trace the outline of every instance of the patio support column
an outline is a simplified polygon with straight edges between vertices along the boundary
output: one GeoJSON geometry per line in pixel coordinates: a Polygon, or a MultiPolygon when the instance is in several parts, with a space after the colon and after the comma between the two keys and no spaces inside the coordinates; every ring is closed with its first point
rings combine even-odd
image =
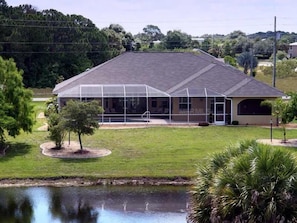
{"type": "Polygon", "coordinates": [[[104,114],[105,110],[104,97],[103,90],[103,86],[101,86],[101,100],[103,111],[101,117],[102,115],[102,123],[104,123],[104,114]]]}
{"type": "MultiPolygon", "coordinates": [[[[145,86],[146,90],[146,112],[150,111],[149,110],[149,99],[148,90],[148,86],[147,85],[145,86]]],[[[149,121],[147,117],[147,123],[149,121]]]]}
{"type": "Polygon", "coordinates": [[[190,111],[189,98],[189,92],[187,88],[187,121],[189,125],[190,117],[190,111]]]}
{"type": "Polygon", "coordinates": [[[62,110],[61,109],[61,100],[59,96],[59,94],[57,98],[58,107],[58,111],[62,110]]]}
{"type": "Polygon", "coordinates": [[[208,97],[207,90],[208,89],[204,88],[205,94],[205,122],[208,122],[207,118],[208,116],[208,109],[207,111],[208,105],[208,97]]]}
{"type": "Polygon", "coordinates": [[[127,109],[127,104],[126,91],[125,86],[123,86],[124,92],[124,99],[123,104],[124,102],[124,123],[126,123],[127,119],[126,114],[127,116],[126,107],[127,109]]]}
{"type": "Polygon", "coordinates": [[[216,107],[217,99],[215,96],[213,99],[213,123],[217,122],[216,121],[217,113],[216,107]]]}
{"type": "Polygon", "coordinates": [[[80,85],[79,89],[80,93],[79,91],[80,97],[80,101],[82,101],[82,85],[80,85]]]}
{"type": "Polygon", "coordinates": [[[171,111],[172,108],[172,104],[171,106],[172,101],[171,100],[171,96],[169,96],[169,123],[171,123],[172,117],[172,109],[171,111]]]}

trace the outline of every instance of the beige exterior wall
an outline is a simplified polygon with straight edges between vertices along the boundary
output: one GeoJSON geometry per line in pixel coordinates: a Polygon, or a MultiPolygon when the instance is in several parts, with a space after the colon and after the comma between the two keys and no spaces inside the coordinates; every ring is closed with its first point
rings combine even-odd
{"type": "MultiPolygon", "coordinates": [[[[247,98],[234,98],[232,107],[233,115],[232,119],[234,122],[234,120],[238,121],[240,125],[250,124],[253,125],[269,125],[271,118],[273,121],[274,124],[276,122],[276,118],[275,118],[271,115],[238,115],[238,104],[243,100],[247,98]]],[[[260,99],[264,99],[266,98],[262,98],[260,99]]]]}

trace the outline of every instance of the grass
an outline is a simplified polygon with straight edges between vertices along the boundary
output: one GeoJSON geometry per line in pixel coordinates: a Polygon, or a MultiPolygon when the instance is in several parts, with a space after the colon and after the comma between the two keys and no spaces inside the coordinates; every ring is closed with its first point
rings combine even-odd
{"type": "MultiPolygon", "coordinates": [[[[277,88],[282,91],[286,93],[291,92],[296,92],[297,90],[296,84],[297,80],[297,77],[290,77],[282,78],[276,77],[276,81],[275,83],[277,88]]],[[[255,79],[256,79],[267,84],[271,86],[272,84],[272,74],[270,75],[264,75],[263,72],[262,73],[260,69],[258,69],[257,72],[255,79]]]]}
{"type": "MultiPolygon", "coordinates": [[[[160,178],[191,177],[195,176],[197,166],[205,161],[210,154],[223,150],[228,146],[237,143],[241,140],[250,139],[269,138],[270,134],[269,128],[250,126],[213,126],[198,128],[152,127],[133,129],[98,129],[93,136],[83,136],[83,142],[84,146],[92,148],[106,148],[111,150],[112,154],[106,157],[90,159],[60,159],[47,157],[41,154],[39,145],[47,141],[48,132],[37,131],[37,128],[41,126],[45,120],[37,120],[33,130],[32,134],[23,133],[16,138],[8,138],[10,146],[5,157],[0,157],[0,178],[39,178],[72,177],[107,178],[120,178],[145,177],[160,178]]],[[[287,135],[288,138],[297,138],[297,130],[288,130],[287,135]]],[[[274,138],[282,138],[282,129],[273,130],[274,138]]],[[[43,110],[43,103],[35,103],[35,114],[43,110]]],[[[77,140],[77,136],[71,135],[71,140],[77,140]]]]}

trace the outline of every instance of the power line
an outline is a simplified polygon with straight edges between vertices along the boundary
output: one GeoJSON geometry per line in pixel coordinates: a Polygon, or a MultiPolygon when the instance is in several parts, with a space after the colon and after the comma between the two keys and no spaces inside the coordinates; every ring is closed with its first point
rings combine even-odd
{"type": "Polygon", "coordinates": [[[107,45],[101,42],[24,42],[26,41],[22,42],[16,42],[10,41],[12,42],[5,41],[4,42],[0,42],[0,44],[8,44],[25,45],[84,45],[88,44],[97,45],[107,45]]]}

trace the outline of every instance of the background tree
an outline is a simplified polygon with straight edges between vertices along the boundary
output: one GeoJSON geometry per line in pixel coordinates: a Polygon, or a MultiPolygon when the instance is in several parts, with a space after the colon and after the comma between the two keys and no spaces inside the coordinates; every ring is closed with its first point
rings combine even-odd
{"type": "Polygon", "coordinates": [[[224,58],[224,62],[234,67],[237,67],[237,64],[236,59],[230,56],[225,56],[224,58]]]}
{"type": "Polygon", "coordinates": [[[32,92],[24,88],[22,76],[22,72],[17,69],[16,65],[12,59],[8,60],[4,60],[1,56],[0,58],[0,119],[0,148],[4,146],[5,142],[5,132],[14,137],[20,134],[20,131],[31,132],[34,121],[33,108],[31,104],[32,98],[32,92]]]}
{"type": "Polygon", "coordinates": [[[204,52],[208,52],[211,46],[211,39],[209,38],[205,38],[201,45],[201,50],[206,51],[204,52]]]}
{"type": "Polygon", "coordinates": [[[124,51],[124,48],[122,44],[122,38],[121,34],[118,33],[112,29],[107,28],[103,28],[102,30],[107,37],[108,42],[109,46],[109,51],[107,51],[109,55],[110,58],[117,56],[123,51],[124,51]]]}
{"type": "Polygon", "coordinates": [[[297,217],[296,207],[297,209],[297,164],[293,154],[287,151],[268,147],[268,146],[251,141],[245,141],[236,147],[232,147],[224,152],[213,155],[205,165],[201,166],[198,170],[197,180],[192,192],[192,200],[191,209],[188,218],[189,222],[213,223],[228,222],[252,222],[256,223],[269,222],[295,222],[297,217]]]}
{"type": "Polygon", "coordinates": [[[71,101],[67,101],[67,105],[66,106],[62,108],[61,115],[63,122],[62,126],[64,126],[64,129],[70,132],[73,132],[77,134],[79,139],[80,147],[82,153],[83,148],[82,143],[81,136],[86,134],[87,135],[91,135],[94,133],[95,129],[99,127],[98,120],[98,115],[103,112],[103,109],[99,106],[97,101],[85,102],[76,101],[70,100],[71,101]]]}
{"type": "Polygon", "coordinates": [[[163,41],[166,48],[171,50],[174,49],[186,49],[186,48],[190,47],[191,41],[191,36],[187,34],[180,31],[174,30],[176,31],[168,31],[163,41]]]}
{"type": "Polygon", "coordinates": [[[249,52],[243,52],[237,57],[237,61],[238,65],[244,68],[244,73],[247,74],[249,69],[253,69],[257,67],[258,63],[258,61],[256,57],[254,56],[249,52]]]}
{"type": "MultiPolygon", "coordinates": [[[[60,77],[67,79],[84,71],[88,68],[97,65],[119,54],[113,54],[113,45],[108,42],[108,37],[103,31],[98,29],[89,19],[79,15],[66,15],[53,9],[40,11],[30,5],[22,5],[15,7],[8,7],[2,3],[0,14],[0,55],[6,59],[13,58],[19,68],[24,71],[23,80],[26,87],[36,87],[40,88],[47,87],[54,87],[60,77]]],[[[119,42],[122,44],[122,37],[119,42]]]]}
{"type": "Polygon", "coordinates": [[[134,38],[136,42],[140,43],[144,50],[148,49],[152,49],[154,46],[154,41],[159,41],[163,39],[164,38],[164,34],[163,34],[158,26],[152,25],[147,25],[147,26],[143,28],[143,32],[135,35],[134,38]]]}
{"type": "MultiPolygon", "coordinates": [[[[287,60],[277,61],[276,66],[276,77],[280,78],[291,77],[296,77],[297,75],[297,70],[296,72],[297,64],[297,60],[295,59],[289,59],[287,60]]],[[[265,67],[260,67],[260,68],[264,75],[271,76],[273,67],[271,66],[267,66],[265,67]]]]}
{"type": "Polygon", "coordinates": [[[151,43],[152,41],[161,40],[164,36],[164,35],[161,31],[159,27],[154,25],[147,25],[144,29],[143,27],[143,31],[148,37],[148,39],[151,43]]]}
{"type": "Polygon", "coordinates": [[[274,40],[270,38],[268,39],[260,40],[256,41],[253,45],[253,50],[255,55],[260,58],[266,59],[270,58],[273,52],[273,50],[274,40]]]}

